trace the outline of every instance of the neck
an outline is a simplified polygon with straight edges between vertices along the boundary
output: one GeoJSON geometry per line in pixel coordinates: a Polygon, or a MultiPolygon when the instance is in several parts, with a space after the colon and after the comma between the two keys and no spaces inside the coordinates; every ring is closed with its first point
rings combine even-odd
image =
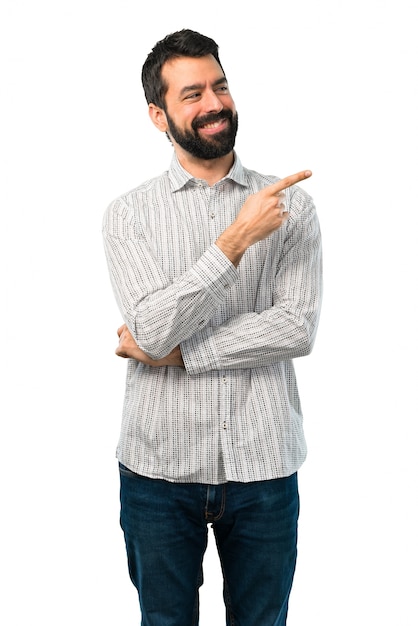
{"type": "Polygon", "coordinates": [[[206,160],[198,159],[186,152],[176,147],[176,155],[182,167],[194,177],[204,180],[211,186],[226,176],[231,168],[234,161],[234,155],[233,151],[222,157],[215,159],[206,160]]]}

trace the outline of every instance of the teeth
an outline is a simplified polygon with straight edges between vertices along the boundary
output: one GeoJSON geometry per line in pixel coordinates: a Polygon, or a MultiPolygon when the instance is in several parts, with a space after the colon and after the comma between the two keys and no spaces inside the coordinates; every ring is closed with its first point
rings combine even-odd
{"type": "Polygon", "coordinates": [[[215,128],[221,124],[220,120],[219,122],[216,122],[204,125],[203,127],[208,129],[215,128]]]}

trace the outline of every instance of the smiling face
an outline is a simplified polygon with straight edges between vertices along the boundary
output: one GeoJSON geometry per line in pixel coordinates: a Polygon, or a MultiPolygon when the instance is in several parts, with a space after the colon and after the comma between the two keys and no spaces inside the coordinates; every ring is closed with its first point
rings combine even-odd
{"type": "Polygon", "coordinates": [[[212,55],[197,58],[180,57],[167,62],[162,69],[162,78],[168,87],[165,97],[165,110],[160,109],[154,105],[150,104],[150,114],[156,126],[161,130],[168,133],[176,150],[182,150],[197,159],[210,160],[222,157],[232,152],[238,127],[238,118],[233,100],[229,92],[227,81],[220,66],[212,55]]]}

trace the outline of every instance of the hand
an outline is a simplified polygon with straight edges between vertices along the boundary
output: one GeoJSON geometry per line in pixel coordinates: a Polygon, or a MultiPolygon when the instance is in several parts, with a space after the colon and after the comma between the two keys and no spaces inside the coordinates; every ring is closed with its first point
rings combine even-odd
{"type": "Polygon", "coordinates": [[[149,366],[154,367],[171,366],[184,367],[181,351],[179,346],[173,349],[173,351],[165,357],[161,359],[155,360],[149,357],[144,351],[139,348],[125,323],[118,329],[117,333],[119,337],[119,344],[115,351],[116,355],[125,358],[132,358],[149,366]]]}
{"type": "Polygon", "coordinates": [[[283,190],[311,176],[311,171],[307,170],[287,177],[249,196],[240,211],[235,221],[221,234],[216,243],[236,266],[247,248],[257,242],[267,237],[283,225],[287,219],[289,214],[283,203],[284,195],[283,190]]]}

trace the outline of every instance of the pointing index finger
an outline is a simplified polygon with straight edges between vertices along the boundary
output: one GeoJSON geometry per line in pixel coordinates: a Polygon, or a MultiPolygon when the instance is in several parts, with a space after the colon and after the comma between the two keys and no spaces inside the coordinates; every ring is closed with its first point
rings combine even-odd
{"type": "Polygon", "coordinates": [[[313,173],[309,170],[305,170],[286,177],[269,186],[268,188],[272,195],[275,195],[281,191],[297,183],[310,177],[313,173]]]}

